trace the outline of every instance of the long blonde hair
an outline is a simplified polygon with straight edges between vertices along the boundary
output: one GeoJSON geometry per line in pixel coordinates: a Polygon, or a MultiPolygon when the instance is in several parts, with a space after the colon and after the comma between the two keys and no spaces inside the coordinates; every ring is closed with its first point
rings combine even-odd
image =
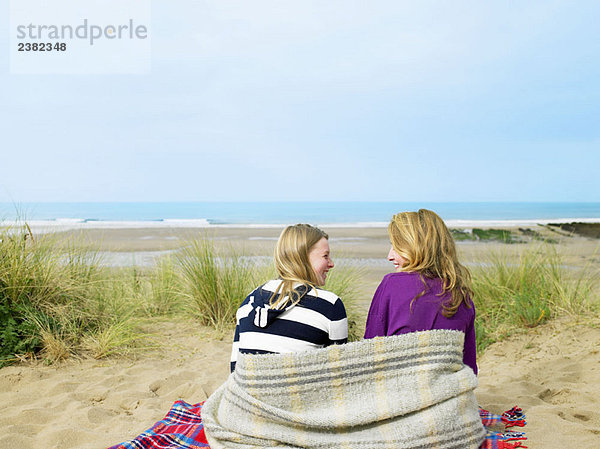
{"type": "MultiPolygon", "coordinates": [[[[451,299],[442,303],[443,315],[447,317],[453,316],[462,303],[471,308],[469,297],[473,295],[471,287],[471,277],[468,269],[459,263],[457,256],[455,243],[450,232],[441,218],[435,212],[425,209],[421,209],[417,212],[404,212],[394,215],[388,227],[388,233],[393,247],[397,254],[406,259],[406,263],[398,270],[405,272],[418,272],[427,289],[424,278],[441,278],[443,287],[440,297],[447,292],[451,292],[451,299]]],[[[411,309],[414,301],[424,294],[425,290],[414,297],[411,303],[411,309]]]]}
{"type": "Polygon", "coordinates": [[[328,239],[328,235],[318,228],[307,224],[297,224],[286,227],[281,234],[277,243],[274,257],[276,269],[282,282],[270,298],[271,307],[280,309],[298,303],[304,294],[312,288],[319,284],[320,280],[310,264],[309,255],[311,248],[323,238],[328,239]],[[296,291],[293,285],[298,283],[302,284],[306,287],[303,292],[296,291]]]}

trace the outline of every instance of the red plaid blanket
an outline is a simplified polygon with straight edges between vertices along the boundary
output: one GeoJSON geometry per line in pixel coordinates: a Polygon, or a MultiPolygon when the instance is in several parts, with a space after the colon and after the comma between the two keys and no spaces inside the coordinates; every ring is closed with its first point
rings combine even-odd
{"type": "Polygon", "coordinates": [[[484,409],[480,408],[480,416],[483,424],[487,429],[486,437],[479,449],[506,449],[527,448],[527,446],[523,446],[522,441],[526,440],[525,433],[506,430],[511,427],[521,427],[526,426],[525,415],[522,409],[518,407],[514,407],[500,415],[494,414],[484,409]],[[504,430],[500,431],[493,431],[494,427],[504,426],[504,430]]]}
{"type": "MultiPolygon", "coordinates": [[[[108,449],[187,449],[210,448],[205,435],[201,415],[202,403],[191,405],[179,399],[171,408],[165,418],[157,423],[134,439],[111,447],[108,449]]],[[[486,438],[479,449],[509,449],[526,448],[521,441],[526,439],[524,433],[505,430],[499,432],[491,429],[495,426],[503,426],[507,428],[516,426],[522,427],[526,424],[525,415],[520,408],[516,407],[500,415],[496,415],[480,408],[480,415],[483,423],[487,430],[486,438]]]]}
{"type": "Polygon", "coordinates": [[[180,400],[175,402],[164,419],[158,422],[134,439],[111,447],[110,449],[184,449],[210,448],[206,439],[201,416],[201,409],[204,402],[192,405],[180,400]]]}

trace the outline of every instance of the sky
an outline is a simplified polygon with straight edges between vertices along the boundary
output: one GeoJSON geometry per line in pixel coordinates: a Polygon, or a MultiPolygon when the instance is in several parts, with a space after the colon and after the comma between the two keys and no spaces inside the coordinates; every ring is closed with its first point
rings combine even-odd
{"type": "MultiPolygon", "coordinates": [[[[482,1],[231,0],[173,0],[151,2],[151,70],[143,74],[15,74],[10,71],[11,32],[7,19],[0,22],[0,110],[0,202],[99,201],[600,201],[600,27],[600,3],[596,1],[482,1]]],[[[8,0],[2,0],[1,7],[8,11],[8,0]]]]}

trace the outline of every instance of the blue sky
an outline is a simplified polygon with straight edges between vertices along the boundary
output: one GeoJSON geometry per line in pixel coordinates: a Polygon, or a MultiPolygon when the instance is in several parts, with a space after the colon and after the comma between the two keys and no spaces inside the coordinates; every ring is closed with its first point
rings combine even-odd
{"type": "MultiPolygon", "coordinates": [[[[461,1],[338,1],[178,0],[152,3],[152,73],[144,75],[11,75],[7,56],[0,59],[0,131],[2,138],[0,165],[0,201],[256,201],[285,200],[420,201],[600,201],[600,31],[595,23],[600,15],[600,3],[556,1],[499,2],[461,1]]],[[[6,20],[0,23],[0,48],[9,55],[9,26],[6,20]]]]}

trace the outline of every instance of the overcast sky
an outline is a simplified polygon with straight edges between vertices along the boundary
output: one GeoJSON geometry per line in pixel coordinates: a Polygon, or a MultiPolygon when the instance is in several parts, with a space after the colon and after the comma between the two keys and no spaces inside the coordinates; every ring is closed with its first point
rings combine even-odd
{"type": "MultiPolygon", "coordinates": [[[[515,201],[600,201],[600,17],[599,1],[438,1],[270,0],[153,1],[152,6],[150,75],[11,75],[8,57],[0,58],[0,201],[194,201],[217,200],[515,201]]],[[[9,23],[0,21],[0,44],[6,56],[9,50],[9,23]]]]}

